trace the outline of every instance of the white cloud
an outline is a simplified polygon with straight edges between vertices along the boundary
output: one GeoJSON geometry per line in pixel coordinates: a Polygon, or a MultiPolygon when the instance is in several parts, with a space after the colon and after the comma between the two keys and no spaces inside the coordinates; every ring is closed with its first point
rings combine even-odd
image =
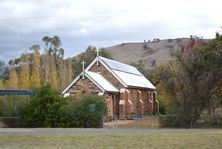
{"type": "Polygon", "coordinates": [[[87,34],[88,30],[87,32],[87,28],[86,30],[84,27],[80,29],[80,33],[85,34],[87,34]]]}
{"type": "Polygon", "coordinates": [[[0,30],[1,34],[0,41],[0,50],[3,55],[5,50],[12,49],[10,55],[15,55],[17,51],[26,49],[32,44],[41,42],[42,35],[58,35],[63,39],[63,45],[70,53],[67,55],[71,55],[85,49],[90,44],[95,44],[95,46],[104,46],[113,43],[132,41],[143,41],[143,39],[164,38],[185,37],[189,37],[190,34],[203,36],[207,38],[213,38],[215,32],[222,25],[221,4],[220,0],[167,0],[92,0],[77,0],[73,1],[67,0],[37,0],[0,0],[0,30]]]}

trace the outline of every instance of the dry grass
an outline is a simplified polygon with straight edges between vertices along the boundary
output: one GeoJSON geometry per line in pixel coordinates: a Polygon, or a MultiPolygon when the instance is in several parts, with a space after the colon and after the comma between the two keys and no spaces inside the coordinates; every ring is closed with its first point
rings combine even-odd
{"type": "Polygon", "coordinates": [[[150,67],[151,63],[152,60],[155,59],[157,65],[165,64],[166,63],[173,59],[170,54],[170,50],[169,50],[168,46],[172,46],[174,48],[171,50],[176,51],[180,50],[180,46],[181,44],[186,42],[190,40],[186,38],[185,38],[180,40],[182,40],[179,44],[176,40],[172,40],[171,44],[170,42],[169,44],[168,40],[161,40],[158,42],[153,42],[145,43],[149,48],[153,50],[153,52],[151,53],[144,49],[144,42],[130,43],[119,44],[111,47],[106,47],[107,51],[109,51],[114,59],[121,62],[129,64],[137,62],[140,60],[142,60],[146,66],[146,67],[150,67]]]}
{"type": "Polygon", "coordinates": [[[143,119],[139,120],[119,120],[110,122],[106,122],[104,125],[105,128],[135,128],[139,129],[154,128],[159,128],[160,124],[159,123],[159,119],[158,117],[154,117],[148,116],[150,117],[144,117],[143,119]]]}
{"type": "Polygon", "coordinates": [[[70,135],[14,135],[0,134],[0,148],[20,148],[25,149],[23,148],[41,149],[39,148],[54,149],[56,148],[61,149],[75,148],[86,149],[99,149],[103,148],[112,149],[125,149],[123,148],[132,149],[152,148],[163,149],[185,149],[189,148],[194,149],[205,149],[209,148],[220,149],[222,145],[222,130],[214,131],[216,130],[207,130],[201,131],[199,128],[198,131],[192,131],[191,133],[171,134],[161,134],[129,135],[74,135],[76,134],[70,135]]]}

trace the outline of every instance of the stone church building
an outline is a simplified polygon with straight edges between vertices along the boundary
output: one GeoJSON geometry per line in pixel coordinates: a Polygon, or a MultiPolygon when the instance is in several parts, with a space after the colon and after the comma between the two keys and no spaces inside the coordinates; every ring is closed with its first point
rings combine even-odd
{"type": "Polygon", "coordinates": [[[108,116],[112,117],[116,115],[123,117],[137,113],[144,115],[150,115],[156,113],[158,113],[159,109],[159,103],[156,97],[155,86],[140,73],[135,67],[122,63],[99,56],[97,56],[89,66],[84,70],[84,60],[83,63],[83,70],[81,74],[75,78],[69,86],[62,92],[63,96],[71,96],[78,97],[85,93],[90,94],[101,96],[105,96],[105,101],[107,104],[108,112],[108,116]]]}

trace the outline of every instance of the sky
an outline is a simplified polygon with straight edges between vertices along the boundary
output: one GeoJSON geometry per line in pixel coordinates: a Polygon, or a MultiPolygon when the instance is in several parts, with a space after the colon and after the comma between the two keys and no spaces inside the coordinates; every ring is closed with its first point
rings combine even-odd
{"type": "Polygon", "coordinates": [[[111,46],[126,42],[142,42],[145,40],[151,40],[155,38],[164,39],[186,37],[190,37],[190,35],[194,35],[205,38],[214,38],[215,32],[220,30],[222,25],[222,17],[221,12],[222,4],[222,0],[0,0],[0,60],[7,61],[12,58],[19,57],[22,53],[29,52],[29,48],[34,44],[38,44],[44,48],[44,44],[41,39],[45,36],[52,36],[57,35],[61,38],[62,46],[65,50],[65,57],[72,57],[84,51],[90,45],[95,46],[98,48],[111,46]]]}

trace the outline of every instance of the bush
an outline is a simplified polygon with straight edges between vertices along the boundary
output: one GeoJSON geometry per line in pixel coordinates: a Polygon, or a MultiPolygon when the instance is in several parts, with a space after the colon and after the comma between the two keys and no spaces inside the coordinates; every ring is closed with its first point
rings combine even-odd
{"type": "Polygon", "coordinates": [[[160,125],[163,127],[172,127],[187,128],[192,127],[191,123],[194,118],[191,112],[190,107],[186,106],[183,106],[177,103],[169,103],[169,104],[166,109],[166,115],[160,117],[160,125]]]}
{"type": "Polygon", "coordinates": [[[200,119],[196,122],[195,126],[198,127],[214,127],[218,128],[217,127],[221,128],[222,126],[222,116],[220,115],[201,115],[200,119]]]}
{"type": "Polygon", "coordinates": [[[21,119],[20,119],[22,127],[82,127],[87,128],[91,127],[98,128],[103,126],[103,118],[106,114],[107,110],[103,97],[87,95],[83,96],[79,99],[74,100],[70,98],[69,99],[62,97],[60,93],[47,85],[37,89],[36,94],[24,107],[21,112],[21,119]]]}
{"type": "Polygon", "coordinates": [[[21,113],[21,125],[24,127],[55,127],[59,126],[61,119],[61,107],[66,104],[65,103],[66,100],[62,97],[60,93],[53,89],[48,85],[46,85],[36,90],[36,96],[35,96],[26,104],[21,113]]]}
{"type": "Polygon", "coordinates": [[[28,101],[27,97],[23,96],[8,96],[7,98],[5,97],[0,97],[0,117],[18,117],[20,116],[20,112],[21,110],[28,101]]]}
{"type": "Polygon", "coordinates": [[[3,117],[1,120],[2,127],[1,125],[0,127],[9,128],[18,128],[20,125],[20,118],[18,117],[3,117]]]}
{"type": "Polygon", "coordinates": [[[159,118],[160,123],[161,127],[175,127],[177,122],[176,115],[160,115],[159,118]]]}
{"type": "Polygon", "coordinates": [[[170,102],[166,100],[163,95],[159,95],[158,97],[159,105],[159,113],[162,114],[166,114],[166,110],[169,103],[170,102]]]}
{"type": "Polygon", "coordinates": [[[190,122],[192,118],[192,116],[176,115],[163,115],[159,116],[159,118],[161,127],[172,127],[185,128],[189,128],[190,126],[190,122]]]}
{"type": "Polygon", "coordinates": [[[63,111],[64,115],[63,122],[61,126],[62,127],[75,127],[94,128],[99,128],[103,126],[103,117],[106,115],[107,111],[106,105],[104,101],[103,97],[98,96],[86,95],[85,95],[81,97],[79,101],[70,101],[68,102],[70,103],[63,107],[63,111]]]}

